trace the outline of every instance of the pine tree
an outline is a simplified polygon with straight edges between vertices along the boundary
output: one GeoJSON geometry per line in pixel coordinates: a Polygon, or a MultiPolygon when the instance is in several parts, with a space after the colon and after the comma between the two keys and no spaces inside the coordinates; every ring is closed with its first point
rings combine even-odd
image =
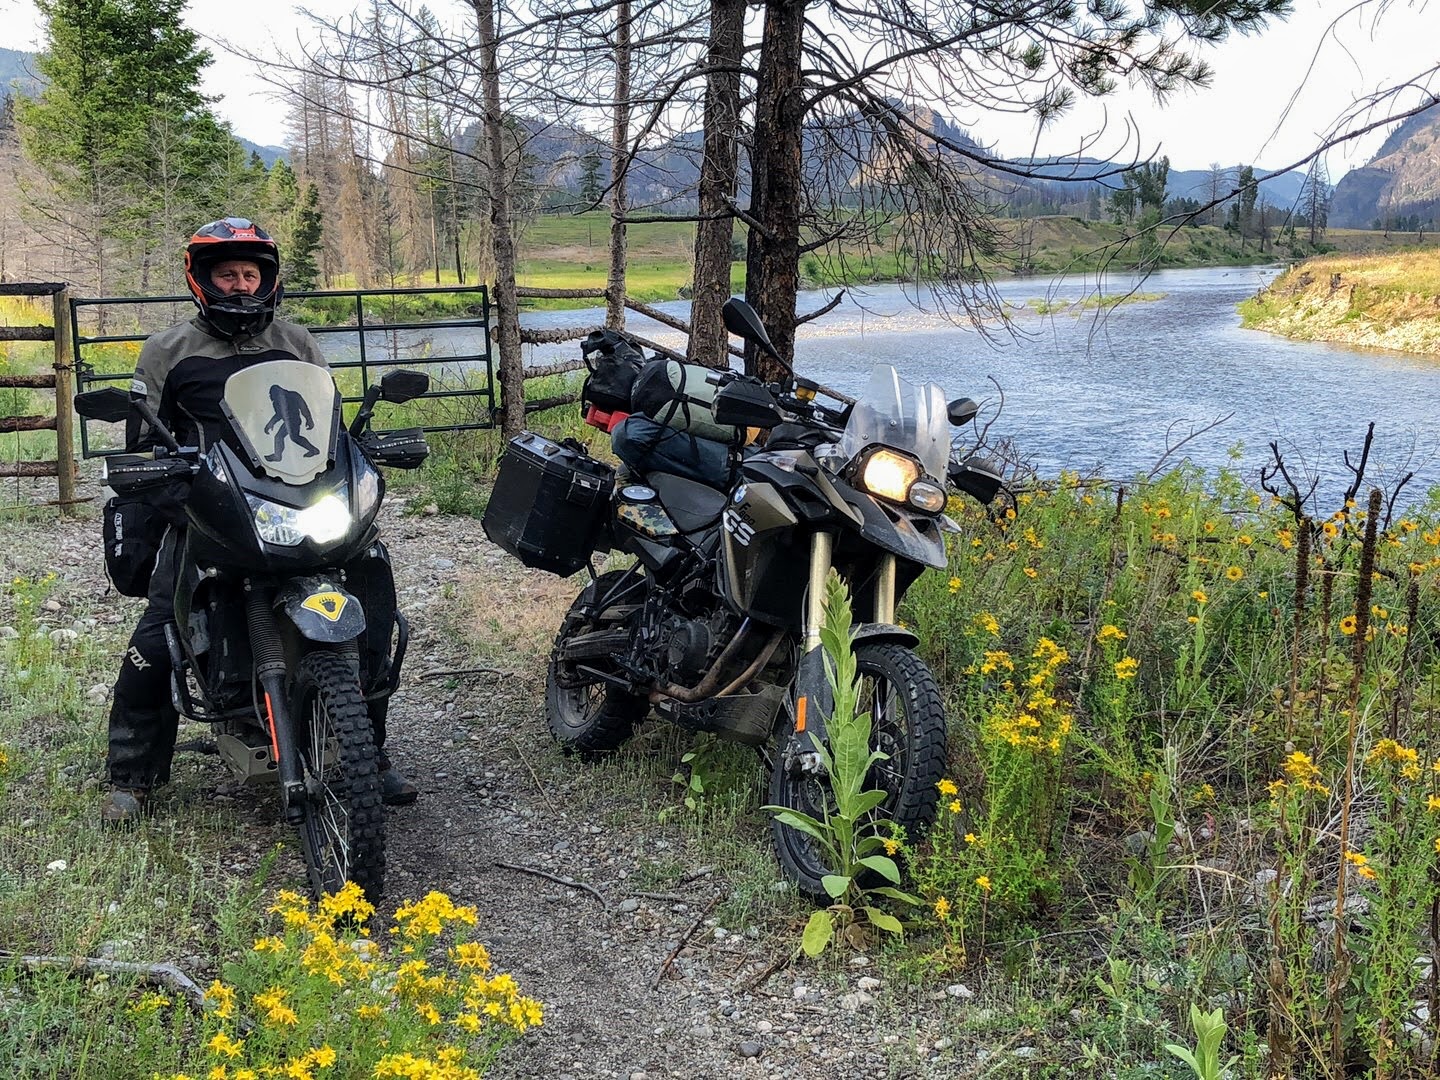
{"type": "Polygon", "coordinates": [[[287,256],[283,247],[282,255],[286,260],[285,278],[294,290],[303,291],[314,289],[317,285],[318,273],[316,254],[321,247],[322,235],[322,217],[319,206],[320,200],[318,187],[313,183],[308,183],[305,188],[303,199],[296,212],[294,229],[287,256]]]}

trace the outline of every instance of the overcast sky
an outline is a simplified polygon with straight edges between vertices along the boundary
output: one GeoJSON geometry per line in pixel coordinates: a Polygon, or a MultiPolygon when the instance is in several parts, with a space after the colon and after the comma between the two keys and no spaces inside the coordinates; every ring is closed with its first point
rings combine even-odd
{"type": "MultiPolygon", "coordinates": [[[[1292,19],[1255,37],[1233,39],[1203,52],[1217,72],[1211,89],[1180,93],[1161,110],[1142,93],[1123,88],[1100,104],[1085,105],[1037,139],[1033,124],[1016,117],[957,116],[952,119],[1006,155],[1073,153],[1084,136],[1104,125],[1106,134],[1086,155],[1100,157],[1136,154],[1137,140],[1125,140],[1127,118],[1139,129],[1138,152],[1168,153],[1174,168],[1203,168],[1211,164],[1257,163],[1271,170],[1305,157],[1353,101],[1391,81],[1440,66],[1440,11],[1421,2],[1390,2],[1377,22],[1373,11],[1387,0],[1296,0],[1292,19]],[[1300,92],[1286,120],[1280,115],[1298,88],[1300,92]]],[[[283,144],[285,112],[254,75],[251,65],[226,50],[232,40],[250,51],[274,46],[293,54],[297,35],[310,33],[293,0],[243,0],[239,3],[191,3],[186,17],[216,56],[205,77],[205,92],[222,97],[215,107],[239,135],[260,144],[283,144]]],[[[0,24],[6,25],[5,45],[35,51],[41,46],[41,21],[31,0],[0,0],[0,24]]],[[[1383,139],[1383,131],[1331,151],[1327,160],[1332,181],[1369,158],[1383,139]]],[[[304,6],[320,15],[341,16],[354,9],[356,0],[309,0],[304,6]]],[[[434,11],[447,11],[447,0],[431,0],[434,11]]],[[[1429,89],[1440,93],[1440,79],[1430,75],[1429,89]]]]}

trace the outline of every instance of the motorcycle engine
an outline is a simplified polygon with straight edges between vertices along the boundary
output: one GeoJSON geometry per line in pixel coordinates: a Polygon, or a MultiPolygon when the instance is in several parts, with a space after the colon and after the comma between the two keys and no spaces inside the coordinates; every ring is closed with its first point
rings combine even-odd
{"type": "Polygon", "coordinates": [[[707,668],[706,662],[715,641],[715,636],[709,621],[672,615],[666,618],[661,625],[658,645],[660,654],[665,657],[668,668],[668,678],[685,686],[697,682],[707,668]]]}

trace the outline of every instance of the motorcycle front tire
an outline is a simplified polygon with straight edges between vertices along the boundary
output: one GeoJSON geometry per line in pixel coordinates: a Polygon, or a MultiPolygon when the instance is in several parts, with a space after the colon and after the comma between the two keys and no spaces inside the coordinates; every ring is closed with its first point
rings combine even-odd
{"type": "MultiPolygon", "coordinates": [[[[643,696],[626,692],[597,678],[577,685],[574,679],[565,677],[557,660],[553,656],[547,667],[546,688],[546,713],[549,731],[566,753],[595,758],[614,752],[630,738],[636,724],[648,714],[649,705],[643,696]]],[[[586,617],[585,610],[597,597],[605,595],[629,572],[624,570],[612,570],[601,574],[586,586],[572,604],[563,621],[555,642],[556,651],[572,636],[602,629],[604,625],[600,620],[586,617]]]]}
{"type": "MultiPolygon", "coordinates": [[[[861,790],[885,789],[888,797],[874,812],[874,817],[887,818],[902,826],[912,838],[933,822],[938,798],[937,782],[943,777],[946,758],[946,722],[942,696],[927,665],[910,649],[888,641],[859,644],[854,650],[862,691],[856,707],[872,715],[870,747],[889,756],[873,765],[861,790]]],[[[834,872],[811,839],[801,832],[772,818],[771,829],[777,858],[784,873],[803,895],[819,903],[831,902],[821,879],[834,872]]],[[[825,818],[824,803],[831,798],[828,779],[797,773],[788,768],[782,747],[773,755],[768,803],[802,811],[817,819],[825,818]]]]}
{"type": "Polygon", "coordinates": [[[308,798],[299,827],[302,850],[314,896],[338,892],[349,880],[360,886],[369,901],[378,905],[383,893],[385,866],[385,819],[372,726],[352,661],[336,652],[311,652],[301,658],[292,677],[290,705],[308,798]]]}

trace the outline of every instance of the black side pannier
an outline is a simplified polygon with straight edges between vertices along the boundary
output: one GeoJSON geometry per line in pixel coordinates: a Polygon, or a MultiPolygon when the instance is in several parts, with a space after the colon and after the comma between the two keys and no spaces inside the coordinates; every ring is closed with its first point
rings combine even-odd
{"type": "Polygon", "coordinates": [[[582,358],[589,372],[582,387],[581,396],[582,405],[590,404],[605,412],[629,412],[631,405],[631,394],[635,381],[645,362],[642,352],[616,330],[606,329],[592,332],[581,343],[582,358]]]}
{"type": "Polygon", "coordinates": [[[168,525],[183,527],[186,523],[185,504],[190,488],[190,466],[181,459],[138,455],[115,455],[106,459],[105,482],[115,493],[104,505],[102,517],[102,535],[106,572],[117,591],[126,596],[147,597],[153,569],[168,525]]]}
{"type": "Polygon", "coordinates": [[[532,432],[523,432],[510,441],[501,460],[496,481],[481,522],[488,538],[527,566],[567,577],[584,566],[599,545],[607,519],[614,482],[614,469],[588,455],[582,445],[569,438],[561,445],[532,432]]]}
{"type": "Polygon", "coordinates": [[[134,495],[115,495],[104,505],[102,529],[106,573],[118,592],[129,597],[146,597],[152,573],[168,522],[165,517],[147,497],[134,495]]]}

